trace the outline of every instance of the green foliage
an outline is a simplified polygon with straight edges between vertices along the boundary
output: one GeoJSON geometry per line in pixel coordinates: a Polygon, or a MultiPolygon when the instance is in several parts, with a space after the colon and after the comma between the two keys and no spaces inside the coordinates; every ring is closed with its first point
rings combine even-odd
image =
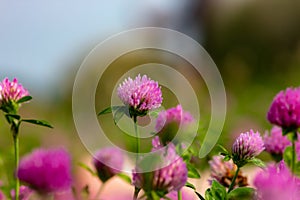
{"type": "Polygon", "coordinates": [[[264,162],[261,160],[257,158],[253,158],[248,161],[248,162],[253,164],[257,166],[258,167],[264,168],[265,166],[264,162]]]}
{"type": "Polygon", "coordinates": [[[214,180],[212,183],[212,184],[211,188],[207,189],[205,193],[205,200],[226,200],[228,199],[227,196],[226,188],[223,186],[218,182],[214,180]]]}
{"type": "Polygon", "coordinates": [[[253,188],[245,187],[239,187],[241,188],[237,188],[231,191],[228,195],[228,200],[250,200],[254,199],[255,191],[253,188]]]}
{"type": "Polygon", "coordinates": [[[87,171],[93,176],[98,177],[97,173],[88,166],[85,164],[81,162],[79,162],[78,165],[79,166],[87,171]]]}
{"type": "Polygon", "coordinates": [[[23,97],[16,102],[18,104],[30,101],[32,98],[31,96],[25,96],[23,97]]]}
{"type": "Polygon", "coordinates": [[[284,150],[283,158],[287,166],[291,167],[293,160],[293,150],[291,146],[287,146],[289,147],[286,147],[285,152],[284,150]]]}
{"type": "Polygon", "coordinates": [[[117,176],[126,182],[130,184],[132,183],[131,180],[131,178],[127,175],[123,173],[119,173],[118,175],[117,173],[117,176]]]}
{"type": "Polygon", "coordinates": [[[25,122],[41,126],[47,127],[49,128],[53,128],[53,126],[48,122],[44,120],[27,119],[22,119],[21,122],[25,122]]]}

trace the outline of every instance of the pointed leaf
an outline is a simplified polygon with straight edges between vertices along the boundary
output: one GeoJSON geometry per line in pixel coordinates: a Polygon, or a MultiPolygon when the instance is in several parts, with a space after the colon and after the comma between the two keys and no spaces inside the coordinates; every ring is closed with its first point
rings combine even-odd
{"type": "Polygon", "coordinates": [[[20,121],[25,122],[41,126],[44,126],[49,128],[53,128],[54,127],[47,122],[48,121],[42,120],[28,119],[23,119],[20,121]]]}
{"type": "Polygon", "coordinates": [[[116,109],[116,111],[114,113],[114,122],[116,125],[119,121],[124,115],[124,114],[128,115],[125,113],[129,113],[128,107],[126,106],[118,106],[117,108],[113,108],[113,110],[116,109]]]}
{"type": "Polygon", "coordinates": [[[26,102],[31,100],[33,98],[30,96],[25,96],[23,97],[16,102],[18,104],[26,102]]]}
{"type": "Polygon", "coordinates": [[[112,107],[107,107],[109,108],[106,108],[100,112],[99,111],[98,116],[105,114],[112,113],[112,107]]]}
{"type": "Polygon", "coordinates": [[[218,144],[217,146],[219,147],[221,155],[225,155],[223,156],[229,155],[229,154],[228,150],[224,147],[222,145],[218,144]]]}
{"type": "Polygon", "coordinates": [[[131,178],[127,175],[123,173],[120,173],[116,175],[126,182],[130,184],[132,183],[131,180],[131,178]]]}
{"type": "Polygon", "coordinates": [[[14,114],[5,114],[5,116],[10,117],[15,119],[20,120],[21,116],[14,114]]]}
{"type": "Polygon", "coordinates": [[[228,199],[231,200],[245,200],[254,199],[255,191],[253,188],[247,187],[239,187],[241,188],[237,188],[231,191],[228,195],[228,199]]]}
{"type": "Polygon", "coordinates": [[[185,186],[190,188],[194,190],[196,190],[196,187],[192,184],[188,182],[186,182],[185,186]]]}
{"type": "Polygon", "coordinates": [[[201,194],[196,191],[194,191],[197,196],[200,200],[205,200],[205,199],[201,194]]]}
{"type": "Polygon", "coordinates": [[[261,168],[264,168],[265,166],[264,162],[261,160],[257,158],[254,158],[248,161],[251,163],[252,163],[257,166],[261,168]]]}
{"type": "Polygon", "coordinates": [[[79,166],[87,171],[93,176],[98,177],[97,173],[93,171],[90,167],[85,164],[81,162],[79,162],[78,165],[79,166]]]}
{"type": "Polygon", "coordinates": [[[201,177],[197,170],[192,164],[188,163],[187,162],[188,176],[190,178],[200,178],[201,177]]]}

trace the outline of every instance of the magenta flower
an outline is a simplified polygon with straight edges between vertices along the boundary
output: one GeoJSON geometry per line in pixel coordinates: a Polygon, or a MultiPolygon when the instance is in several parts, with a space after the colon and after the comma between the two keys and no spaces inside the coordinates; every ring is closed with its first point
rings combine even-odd
{"type": "Polygon", "coordinates": [[[245,133],[241,133],[240,135],[235,141],[232,147],[233,159],[234,163],[237,164],[239,168],[240,166],[239,165],[244,165],[246,161],[251,159],[260,154],[264,149],[264,143],[262,138],[258,132],[255,133],[252,129],[250,131],[245,133]]]}
{"type": "Polygon", "coordinates": [[[98,175],[102,182],[106,181],[115,175],[119,173],[122,168],[124,162],[124,158],[123,154],[119,149],[112,147],[107,147],[97,151],[93,160],[93,163],[97,171],[98,175]]]}
{"type": "Polygon", "coordinates": [[[18,105],[17,101],[26,96],[29,96],[29,92],[20,84],[19,84],[17,79],[15,77],[11,83],[8,78],[6,78],[1,82],[0,83],[0,106],[3,111],[8,112],[12,110],[16,110],[17,109],[19,105],[18,105]]]}
{"type": "Polygon", "coordinates": [[[37,149],[32,152],[21,159],[20,164],[17,170],[17,175],[20,180],[28,184],[32,188],[36,190],[41,193],[49,193],[63,191],[69,189],[71,186],[72,181],[71,174],[71,161],[70,156],[65,149],[60,148],[56,149],[52,149],[48,150],[44,149],[37,149]]]}
{"type": "Polygon", "coordinates": [[[257,173],[254,179],[254,184],[257,189],[259,199],[264,200],[295,200],[299,199],[300,193],[300,179],[292,175],[288,168],[282,160],[277,166],[273,164],[268,166],[264,171],[257,173]]]}
{"type": "Polygon", "coordinates": [[[181,157],[177,155],[175,147],[173,144],[169,144],[166,151],[162,153],[162,159],[169,164],[165,167],[156,170],[152,172],[142,172],[138,166],[133,172],[133,184],[138,188],[142,188],[145,192],[147,194],[151,193],[151,191],[155,191],[160,193],[164,195],[172,191],[177,191],[181,189],[186,183],[187,179],[187,168],[185,163],[181,157]]]}
{"type": "Polygon", "coordinates": [[[291,143],[286,136],[283,136],[282,131],[283,130],[279,127],[275,126],[271,129],[270,134],[267,132],[266,132],[263,138],[265,146],[265,150],[271,154],[273,155],[277,155],[281,158],[286,147],[291,145],[291,143]]]}
{"type": "Polygon", "coordinates": [[[158,83],[152,80],[145,75],[142,76],[142,78],[139,74],[135,79],[131,79],[130,77],[123,82],[123,83],[119,85],[118,90],[117,88],[118,95],[122,102],[127,106],[129,106],[130,115],[133,116],[142,116],[148,113],[146,112],[148,111],[160,107],[162,102],[162,94],[161,89],[158,83]]]}
{"type": "Polygon", "coordinates": [[[188,131],[189,126],[193,124],[194,120],[193,116],[188,112],[183,110],[181,105],[177,105],[177,106],[164,111],[161,111],[158,116],[156,122],[156,124],[155,128],[159,135],[162,140],[163,144],[166,144],[171,141],[175,136],[177,131],[180,126],[185,130],[183,131],[188,131]]]}
{"type": "MultiPolygon", "coordinates": [[[[210,184],[214,180],[218,181],[221,184],[226,187],[229,187],[235,174],[237,170],[237,166],[234,164],[232,160],[226,161],[224,161],[224,157],[220,155],[216,156],[213,156],[212,160],[209,161],[210,168],[211,174],[211,179],[209,180],[210,184]]],[[[234,185],[235,186],[243,187],[248,185],[247,181],[247,177],[243,176],[241,172],[240,170],[234,185]]]]}
{"type": "Polygon", "coordinates": [[[0,200],[5,200],[5,197],[1,190],[0,191],[0,200]]]}
{"type": "Polygon", "coordinates": [[[281,91],[275,96],[268,112],[267,117],[270,122],[271,123],[279,126],[285,129],[287,129],[291,131],[300,127],[300,88],[288,88],[284,91],[281,91]]]}

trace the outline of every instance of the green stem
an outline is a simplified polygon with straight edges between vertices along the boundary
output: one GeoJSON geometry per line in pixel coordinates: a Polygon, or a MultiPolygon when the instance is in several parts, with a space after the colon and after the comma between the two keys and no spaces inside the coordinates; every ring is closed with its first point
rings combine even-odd
{"type": "Polygon", "coordinates": [[[134,128],[136,136],[136,154],[137,152],[136,160],[136,164],[137,164],[140,151],[140,139],[137,123],[137,116],[134,116],[133,118],[134,124],[134,128]]]}
{"type": "Polygon", "coordinates": [[[233,178],[231,183],[228,189],[228,193],[230,193],[234,187],[236,179],[238,175],[240,168],[241,167],[238,167],[233,178]]]}
{"type": "MultiPolygon", "coordinates": [[[[15,163],[15,173],[17,173],[16,172],[19,165],[19,145],[18,130],[18,126],[13,124],[12,127],[13,138],[14,144],[15,163]]],[[[17,176],[17,174],[16,174],[15,175],[15,199],[18,200],[19,200],[19,192],[20,182],[17,176]]]]}
{"type": "Polygon", "coordinates": [[[95,199],[101,199],[99,198],[104,189],[105,183],[104,181],[99,188],[96,194],[95,199]]]}
{"type": "Polygon", "coordinates": [[[182,200],[182,194],[181,190],[178,190],[177,197],[178,195],[178,200],[182,200]]]}
{"type": "Polygon", "coordinates": [[[296,158],[295,149],[295,141],[293,138],[292,143],[292,157],[291,170],[294,175],[295,169],[296,158]]]}
{"type": "Polygon", "coordinates": [[[134,193],[133,200],[137,200],[138,199],[138,195],[140,190],[139,188],[135,187],[134,193]]]}

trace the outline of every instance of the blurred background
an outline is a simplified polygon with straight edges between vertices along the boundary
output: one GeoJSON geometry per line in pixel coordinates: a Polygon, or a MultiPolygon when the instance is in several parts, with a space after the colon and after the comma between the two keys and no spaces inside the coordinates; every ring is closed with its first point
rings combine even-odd
{"type": "MultiPolygon", "coordinates": [[[[222,76],[225,86],[227,95],[227,116],[220,143],[229,147],[236,135],[243,131],[252,128],[262,133],[272,127],[266,122],[266,113],[275,94],[286,87],[300,85],[300,1],[288,0],[284,1],[278,0],[259,1],[255,0],[191,0],[187,1],[177,0],[140,0],[87,1],[55,0],[47,2],[42,2],[37,0],[19,1],[1,0],[0,5],[0,79],[7,77],[11,79],[15,77],[29,90],[34,99],[31,103],[24,105],[20,111],[23,117],[31,118],[46,119],[55,127],[53,130],[25,125],[21,127],[21,155],[39,146],[48,147],[64,145],[71,151],[75,164],[89,154],[81,143],[75,129],[72,117],[72,88],[76,73],[85,56],[100,42],[112,35],[133,28],[147,26],[155,26],[173,29],[188,35],[203,45],[218,67],[222,76]]],[[[12,142],[8,127],[3,117],[0,117],[0,156],[1,160],[0,175],[4,177],[4,172],[12,172],[13,154],[11,147],[12,142]]],[[[203,82],[194,84],[203,94],[199,100],[202,107],[210,103],[205,86],[203,82]]],[[[202,109],[199,133],[207,128],[209,121],[210,109],[202,109]]],[[[144,62],[148,59],[142,61],[129,56],[116,63],[120,68],[144,62]]],[[[110,95],[111,86],[104,87],[99,84],[96,99],[101,96],[110,95]]],[[[106,71],[108,79],[112,76],[116,79],[122,75],[121,70],[111,70],[106,71]]],[[[108,104],[109,98],[102,101],[97,101],[96,110],[102,109],[108,104]]],[[[170,64],[175,66],[177,62],[173,60],[170,64]]],[[[176,106],[175,101],[167,106],[176,106]]],[[[263,159],[268,159],[267,155],[262,155],[263,159]]],[[[193,70],[189,73],[193,79],[193,70]]],[[[102,120],[112,120],[108,117],[102,120]]],[[[110,81],[103,79],[103,83],[110,81]]]]}

